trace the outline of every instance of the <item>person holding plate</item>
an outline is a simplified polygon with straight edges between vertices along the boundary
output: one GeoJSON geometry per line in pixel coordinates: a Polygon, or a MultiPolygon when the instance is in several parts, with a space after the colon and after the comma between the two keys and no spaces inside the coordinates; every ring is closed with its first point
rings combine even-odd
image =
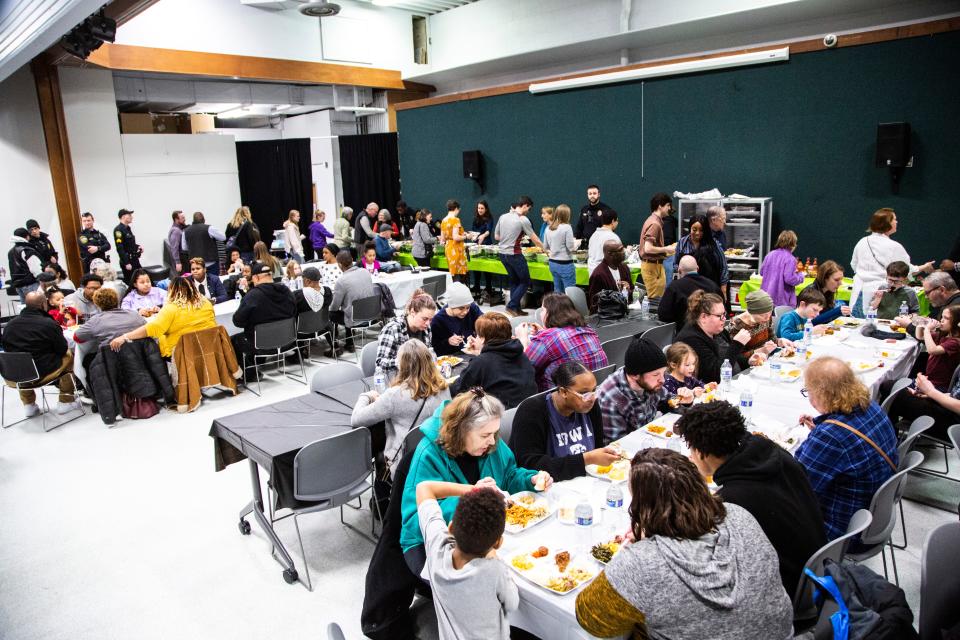
{"type": "Polygon", "coordinates": [[[546,471],[558,482],[586,475],[586,465],[609,466],[621,458],[618,451],[606,445],[600,406],[597,400],[597,384],[594,374],[579,361],[567,361],[554,370],[552,380],[556,387],[554,391],[528,399],[520,404],[514,418],[510,444],[520,465],[546,471]]]}

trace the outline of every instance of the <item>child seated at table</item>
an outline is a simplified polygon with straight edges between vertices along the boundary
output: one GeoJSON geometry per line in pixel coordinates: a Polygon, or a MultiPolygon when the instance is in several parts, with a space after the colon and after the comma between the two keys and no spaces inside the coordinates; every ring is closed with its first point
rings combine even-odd
{"type": "Polygon", "coordinates": [[[363,254],[360,259],[358,266],[363,269],[373,274],[379,273],[381,266],[380,262],[377,259],[376,247],[373,241],[365,242],[363,254]]]}
{"type": "Polygon", "coordinates": [[[886,284],[876,291],[870,304],[877,309],[877,318],[892,319],[900,315],[907,315],[900,313],[900,307],[902,303],[906,303],[908,307],[908,314],[916,314],[919,310],[919,302],[917,294],[913,288],[906,286],[909,274],[909,265],[902,261],[893,261],[886,267],[886,284]]]}
{"type": "Polygon", "coordinates": [[[667,368],[663,386],[670,396],[680,396],[684,399],[688,398],[692,399],[696,391],[702,392],[705,384],[695,376],[698,364],[697,354],[690,346],[682,342],[676,342],[669,347],[666,352],[667,368]]]}
{"type": "Polygon", "coordinates": [[[416,488],[419,524],[424,539],[426,558],[425,569],[431,586],[440,640],[452,640],[464,638],[509,639],[511,634],[506,615],[519,607],[519,593],[506,565],[497,559],[496,550],[502,545],[505,520],[505,505],[503,496],[491,479],[489,486],[478,487],[446,482],[430,481],[420,482],[416,488]],[[438,499],[459,496],[459,500],[448,529],[438,499]]]}
{"type": "MultiPolygon", "coordinates": [[[[807,319],[811,320],[820,314],[826,303],[824,296],[821,292],[811,287],[802,290],[797,299],[798,305],[796,309],[784,315],[780,320],[778,327],[778,336],[787,340],[796,341],[802,340],[804,336],[804,326],[807,319]]],[[[826,325],[813,326],[814,335],[822,335],[827,327],[826,325]]]]}
{"type": "Polygon", "coordinates": [[[79,314],[77,310],[73,307],[64,305],[64,294],[59,288],[52,288],[47,290],[47,299],[49,307],[48,314],[63,328],[71,327],[76,325],[79,314]]]}

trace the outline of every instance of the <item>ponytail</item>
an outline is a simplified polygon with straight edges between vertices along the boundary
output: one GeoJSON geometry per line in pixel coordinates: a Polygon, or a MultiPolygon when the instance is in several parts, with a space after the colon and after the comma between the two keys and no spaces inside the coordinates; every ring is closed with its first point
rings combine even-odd
{"type": "Polygon", "coordinates": [[[723,304],[722,297],[714,293],[708,293],[703,290],[698,289],[689,296],[687,303],[687,319],[689,323],[694,324],[697,322],[701,314],[706,313],[710,313],[711,308],[717,304],[723,304]]]}

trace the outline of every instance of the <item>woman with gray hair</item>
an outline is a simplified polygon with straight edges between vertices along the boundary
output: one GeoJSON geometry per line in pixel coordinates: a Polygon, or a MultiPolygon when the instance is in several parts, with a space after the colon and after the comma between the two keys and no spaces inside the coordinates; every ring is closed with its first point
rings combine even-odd
{"type": "Polygon", "coordinates": [[[101,259],[94,259],[90,264],[90,272],[103,278],[103,286],[113,289],[117,292],[118,298],[122,300],[128,291],[128,287],[122,280],[118,279],[116,270],[111,267],[109,263],[101,259]]]}
{"type": "Polygon", "coordinates": [[[342,207],[341,214],[333,223],[333,230],[334,234],[333,243],[341,249],[351,250],[353,246],[353,229],[352,220],[354,213],[353,208],[344,206],[346,207],[342,207]]]}
{"type": "MultiPolygon", "coordinates": [[[[402,495],[401,509],[402,525],[400,543],[408,566],[415,575],[419,575],[425,563],[424,541],[418,521],[416,494],[416,486],[423,481],[444,481],[462,485],[464,494],[476,487],[497,487],[511,494],[521,491],[543,491],[553,483],[549,473],[519,467],[512,451],[499,437],[500,423],[505,408],[501,402],[477,386],[440,406],[434,414],[419,427],[424,436],[413,455],[402,495]]],[[[445,521],[451,521],[459,497],[440,499],[440,505],[445,521]]]]}

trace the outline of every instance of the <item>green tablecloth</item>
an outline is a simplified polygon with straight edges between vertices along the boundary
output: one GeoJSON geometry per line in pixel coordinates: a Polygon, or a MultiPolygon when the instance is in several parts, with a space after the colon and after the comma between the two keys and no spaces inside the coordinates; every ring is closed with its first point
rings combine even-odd
{"type": "MultiPolygon", "coordinates": [[[[753,275],[749,280],[741,284],[738,294],[738,300],[742,306],[745,298],[748,294],[761,288],[762,281],[762,277],[758,275],[753,275]]],[[[841,286],[836,295],[837,299],[849,302],[851,295],[853,283],[852,278],[844,278],[842,282],[841,286]]],[[[925,296],[923,289],[919,288],[917,292],[920,307],[919,314],[925,316],[929,315],[930,311],[929,303],[925,296]]],[[[801,284],[796,287],[797,293],[814,282],[814,278],[807,277],[801,284]]]]}
{"type": "MultiPolygon", "coordinates": [[[[485,272],[504,276],[508,273],[499,259],[484,257],[470,257],[467,270],[475,272],[485,272]]],[[[553,278],[547,263],[527,261],[528,266],[532,280],[552,282],[553,278]]],[[[578,285],[587,286],[589,282],[589,274],[586,265],[576,265],[576,281],[578,285]]],[[[401,264],[407,266],[418,266],[415,260],[410,253],[396,252],[395,259],[401,264]]],[[[435,253],[431,260],[431,267],[436,269],[447,270],[447,263],[445,257],[442,253],[435,253]]],[[[631,278],[635,283],[639,273],[639,267],[631,267],[631,278]]]]}

